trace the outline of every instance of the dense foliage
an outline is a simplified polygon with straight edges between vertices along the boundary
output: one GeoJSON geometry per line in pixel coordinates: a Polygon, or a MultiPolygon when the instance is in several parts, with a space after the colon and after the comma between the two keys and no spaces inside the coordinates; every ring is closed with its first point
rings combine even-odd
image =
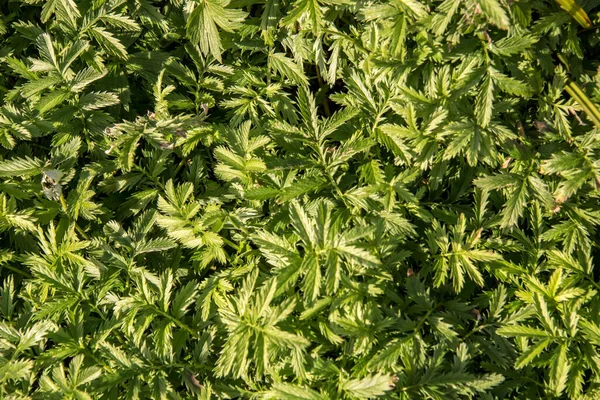
{"type": "Polygon", "coordinates": [[[0,9],[0,399],[238,398],[311,400],[384,398],[391,399],[596,399],[600,396],[600,207],[600,32],[600,5],[594,0],[125,0],[3,0],[0,9]]]}

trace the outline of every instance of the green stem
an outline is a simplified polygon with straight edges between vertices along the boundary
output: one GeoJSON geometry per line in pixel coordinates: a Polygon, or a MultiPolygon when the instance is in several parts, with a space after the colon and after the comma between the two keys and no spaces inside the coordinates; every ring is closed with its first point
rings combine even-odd
{"type": "Polygon", "coordinates": [[[172,322],[174,324],[190,333],[190,335],[197,339],[201,339],[197,331],[193,329],[186,324],[175,318],[169,314],[165,312],[155,305],[149,305],[153,311],[172,322]]]}
{"type": "Polygon", "coordinates": [[[21,275],[27,278],[32,278],[32,275],[25,271],[22,271],[8,264],[4,264],[6,265],[0,265],[0,269],[5,268],[21,275]]]}
{"type": "Polygon", "coordinates": [[[413,331],[413,332],[410,336],[410,337],[414,337],[420,330],[423,326],[424,324],[431,315],[439,306],[439,304],[437,304],[429,310],[428,311],[425,316],[421,319],[413,331]]]}
{"type": "Polygon", "coordinates": [[[240,251],[240,249],[238,245],[237,245],[233,242],[226,238],[222,237],[221,238],[225,244],[226,244],[234,249],[238,252],[240,251]]]}

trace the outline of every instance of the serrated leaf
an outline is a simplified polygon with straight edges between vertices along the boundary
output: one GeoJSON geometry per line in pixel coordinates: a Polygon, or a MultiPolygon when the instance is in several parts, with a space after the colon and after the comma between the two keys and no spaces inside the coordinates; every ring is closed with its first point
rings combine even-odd
{"type": "Polygon", "coordinates": [[[43,161],[35,158],[24,157],[26,158],[12,158],[14,159],[0,161],[0,177],[22,176],[26,176],[37,175],[41,173],[41,169],[44,165],[43,161]]]}
{"type": "Polygon", "coordinates": [[[477,121],[481,127],[486,127],[490,122],[492,118],[494,108],[493,103],[494,85],[492,80],[489,75],[484,78],[476,98],[475,109],[475,114],[477,118],[477,121]]]}
{"type": "Polygon", "coordinates": [[[498,329],[497,333],[501,335],[515,337],[523,337],[536,338],[538,337],[543,338],[547,338],[551,335],[545,331],[527,326],[519,325],[508,325],[510,326],[505,326],[498,329]]]}
{"type": "Polygon", "coordinates": [[[362,399],[365,399],[384,395],[386,391],[393,389],[391,377],[387,375],[383,375],[375,375],[360,379],[354,379],[343,382],[342,387],[345,392],[354,397],[362,399]]]}
{"type": "Polygon", "coordinates": [[[488,19],[492,23],[501,29],[507,29],[511,25],[506,12],[498,0],[478,0],[478,4],[479,4],[484,14],[488,19]]]}
{"type": "Polygon", "coordinates": [[[79,105],[82,109],[87,110],[95,110],[114,105],[119,103],[119,99],[117,95],[113,93],[109,92],[89,92],[82,96],[79,100],[79,105]]]}
{"type": "Polygon", "coordinates": [[[230,2],[229,0],[204,0],[198,4],[191,2],[187,2],[189,8],[195,5],[192,11],[188,9],[189,15],[186,25],[186,31],[192,42],[199,44],[201,51],[206,55],[210,54],[216,59],[221,61],[222,42],[217,28],[230,32],[240,27],[247,14],[243,10],[226,8],[230,2]]]}
{"type": "Polygon", "coordinates": [[[303,71],[292,59],[288,58],[282,53],[270,53],[269,56],[269,67],[276,71],[282,76],[293,81],[298,85],[304,86],[308,85],[308,81],[303,71]]]}

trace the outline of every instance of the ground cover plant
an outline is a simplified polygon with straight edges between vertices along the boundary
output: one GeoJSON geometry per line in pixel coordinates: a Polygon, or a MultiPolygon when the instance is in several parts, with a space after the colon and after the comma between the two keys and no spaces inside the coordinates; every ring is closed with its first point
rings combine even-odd
{"type": "Polygon", "coordinates": [[[3,0],[0,9],[0,399],[368,399],[600,399],[600,274],[599,270],[600,178],[600,6],[596,0],[27,0],[3,0]]]}

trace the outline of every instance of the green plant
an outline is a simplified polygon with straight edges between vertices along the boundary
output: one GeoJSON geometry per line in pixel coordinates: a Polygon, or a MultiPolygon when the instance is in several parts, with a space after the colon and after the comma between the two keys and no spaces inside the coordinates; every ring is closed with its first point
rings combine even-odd
{"type": "Polygon", "coordinates": [[[549,398],[594,399],[600,395],[600,275],[598,271],[600,208],[600,61],[598,57],[600,9],[593,0],[85,0],[11,0],[0,3],[0,395],[6,399],[237,398],[262,399],[528,399],[549,398]]]}

